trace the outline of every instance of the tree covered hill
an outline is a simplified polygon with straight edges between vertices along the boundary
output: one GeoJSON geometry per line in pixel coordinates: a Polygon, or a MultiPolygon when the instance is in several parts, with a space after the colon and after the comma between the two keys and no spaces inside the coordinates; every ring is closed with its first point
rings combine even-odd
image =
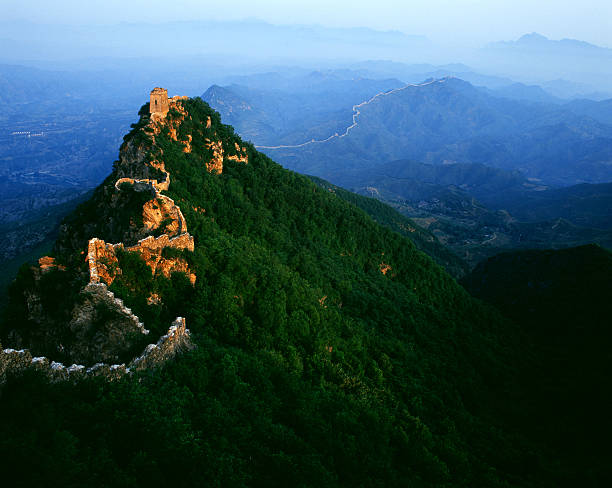
{"type": "Polygon", "coordinates": [[[468,265],[446,247],[440,243],[434,235],[416,224],[415,222],[401,214],[388,205],[376,199],[363,196],[346,190],[316,177],[310,177],[313,182],[344,200],[360,208],[379,224],[409,238],[417,248],[425,253],[446,270],[453,277],[460,278],[469,270],[468,265]]]}
{"type": "MultiPolygon", "coordinates": [[[[414,486],[556,486],[556,460],[544,442],[531,440],[522,429],[524,399],[517,374],[531,358],[521,329],[470,295],[407,238],[378,224],[362,210],[305,177],[286,170],[239,139],[201,99],[180,100],[164,121],[152,125],[146,105],[126,139],[112,175],[65,222],[54,251],[57,268],[44,274],[26,265],[11,288],[9,307],[0,331],[4,348],[20,337],[20,346],[60,359],[70,356],[71,331],[64,326],[83,303],[80,291],[89,273],[84,259],[89,238],[125,243],[126,250],[108,255],[106,271],[115,277],[109,287],[156,335],[176,314],[185,317],[196,347],[161,367],[109,382],[94,377],[75,383],[51,383],[35,372],[9,376],[0,393],[0,456],[4,479],[18,486],[414,486]],[[161,258],[183,263],[196,278],[192,283],[181,269],[169,275],[152,271],[145,260],[126,249],[144,235],[158,232],[147,228],[143,208],[164,212],[164,196],[179,205],[195,245],[194,251],[165,249],[161,258]],[[147,161],[161,162],[170,177],[169,188],[150,201],[118,178],[162,178],[147,161]],[[62,339],[58,344],[31,339],[41,336],[62,339]]],[[[172,221],[163,218],[156,229],[171,228],[172,221]]]]}

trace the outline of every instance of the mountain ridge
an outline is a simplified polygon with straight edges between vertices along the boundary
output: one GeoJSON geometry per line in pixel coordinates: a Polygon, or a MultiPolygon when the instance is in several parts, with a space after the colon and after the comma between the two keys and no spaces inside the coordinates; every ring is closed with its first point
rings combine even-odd
{"type": "MultiPolygon", "coordinates": [[[[32,322],[32,313],[47,315],[58,324],[71,317],[72,303],[80,301],[78,290],[90,274],[82,247],[94,237],[110,242],[138,243],[152,197],[150,179],[168,186],[162,193],[179,205],[194,242],[194,251],[162,251],[162,259],[184,260],[197,278],[193,284],[181,269],[167,277],[151,270],[145,252],[117,252],[118,268],[111,254],[97,255],[100,281],[115,277],[109,286],[152,332],[162,330],[167,317],[184,316],[196,346],[154,372],[143,372],[101,385],[88,377],[70,387],[45,383],[36,371],[8,375],[0,400],[0,410],[16,422],[1,425],[0,458],[19,468],[25,461],[24,452],[38,449],[45,462],[19,474],[30,481],[48,475],[47,466],[57,466],[70,483],[100,475],[100,465],[117,480],[131,479],[150,485],[165,485],[176,470],[165,471],[166,462],[183,466],[184,481],[234,483],[239,476],[243,484],[312,483],[322,486],[370,484],[402,485],[407,476],[431,486],[444,479],[478,480],[498,486],[507,475],[487,473],[486,446],[475,446],[473,462],[466,463],[453,454],[483,421],[476,398],[497,391],[501,377],[511,384],[514,376],[501,357],[512,363],[518,359],[496,342],[491,330],[509,327],[507,341],[520,342],[511,325],[493,310],[479,304],[406,238],[378,225],[363,212],[302,176],[287,171],[240,140],[202,100],[186,99],[169,109],[158,134],[149,124],[148,106],[142,108],[140,121],[127,136],[112,175],[64,223],[49,270],[37,280],[37,271],[25,267],[12,287],[8,316],[1,329],[4,348],[16,337],[12,330],[32,334],[53,322],[32,322]],[[46,421],[63,428],[56,450],[49,451],[22,437],[35,429],[43,439],[51,432],[46,421]],[[35,419],[29,409],[14,410],[21,395],[35,396],[49,417],[35,419]],[[142,464],[122,463],[123,456],[157,466],[154,481],[142,474],[142,464]],[[82,448],[61,461],[55,456],[71,438],[82,448]],[[499,349],[500,356],[467,352],[499,349]],[[455,446],[451,451],[438,439],[439,434],[455,446]],[[442,425],[457,422],[462,434],[442,425]],[[144,433],[142,421],[157,428],[144,433]],[[104,414],[106,408],[122,413],[118,416],[104,414]],[[32,309],[38,292],[40,308],[32,309]],[[469,382],[458,371],[469,371],[469,382]],[[468,333],[474,326],[484,334],[468,333]]],[[[167,233],[173,222],[162,217],[157,226],[167,233]]]]}
{"type": "Polygon", "coordinates": [[[493,97],[459,79],[449,78],[443,82],[423,84],[418,88],[410,86],[393,92],[386,96],[381,95],[371,102],[362,106],[359,117],[360,124],[350,131],[350,137],[328,137],[329,141],[310,147],[267,149],[269,153],[291,168],[319,176],[334,182],[332,161],[337,164],[340,154],[349,155],[354,167],[397,159],[407,158],[438,164],[446,160],[462,162],[484,163],[502,169],[520,170],[528,177],[544,178],[548,184],[565,185],[582,182],[602,182],[608,179],[606,141],[612,137],[612,126],[573,113],[557,105],[547,105],[493,97]]]}
{"type": "MultiPolygon", "coordinates": [[[[526,398],[519,375],[532,361],[532,351],[521,328],[469,294],[405,236],[380,225],[328,185],[284,169],[244,141],[202,99],[178,99],[173,107],[156,91],[127,136],[111,175],[65,221],[52,255],[34,268],[23,267],[11,288],[8,312],[0,328],[4,348],[17,338],[46,332],[64,334],[53,352],[57,360],[71,332],[64,326],[84,301],[78,290],[92,277],[83,246],[104,242],[94,259],[100,280],[134,312],[154,335],[176,316],[186,319],[195,346],[155,368],[109,381],[87,377],[75,383],[51,382],[38,371],[9,372],[0,392],[0,415],[12,421],[0,423],[0,460],[10,466],[4,478],[30,486],[48,478],[63,486],[197,486],[208,485],[265,486],[432,486],[553,486],[575,468],[570,464],[560,473],[550,448],[524,431],[526,398]],[[160,258],[185,263],[197,279],[192,282],[184,267],[167,276],[155,267],[146,252],[127,249],[186,230],[164,195],[178,206],[193,241],[193,250],[162,249],[160,258]],[[123,253],[107,244],[124,242],[123,253]],[[153,109],[157,100],[162,114],[153,109]]],[[[392,221],[394,217],[375,207],[373,213],[392,221]]],[[[98,310],[101,325],[109,323],[109,316],[98,310]]]]}
{"type": "MultiPolygon", "coordinates": [[[[120,201],[122,192],[145,194],[145,198],[136,197],[143,203],[141,224],[145,233],[156,233],[140,239],[134,246],[124,246],[123,242],[108,244],[96,237],[88,239],[86,258],[88,269],[88,282],[79,293],[83,304],[75,306],[68,327],[74,336],[54,331],[49,316],[30,314],[29,318],[47,330],[40,331],[16,328],[4,333],[5,337],[15,344],[31,343],[38,351],[56,354],[76,362],[67,369],[60,363],[40,357],[30,357],[30,367],[49,368],[48,374],[53,378],[55,372],[70,374],[104,374],[109,372],[98,366],[125,358],[126,352],[135,348],[141,342],[133,336],[147,336],[149,332],[137,316],[108,288],[122,272],[119,262],[122,253],[138,253],[154,273],[159,269],[167,278],[174,272],[185,272],[193,284],[196,278],[182,257],[164,257],[164,249],[194,250],[193,238],[188,232],[182,212],[172,199],[160,193],[169,189],[170,177],[162,161],[154,160],[147,162],[141,148],[127,143],[122,148],[118,169],[132,168],[137,164],[140,176],[156,176],[162,179],[136,179],[120,175],[113,186],[119,194],[113,196],[120,201]],[[100,308],[107,310],[97,331],[92,325],[100,320],[100,308]],[[56,341],[61,342],[55,352],[51,343],[56,341]],[[78,363],[96,364],[89,368],[78,363]],[[147,195],[153,198],[146,202],[147,195]]],[[[155,364],[155,360],[147,359],[152,351],[165,350],[158,359],[172,357],[176,350],[190,346],[189,333],[183,318],[177,317],[168,332],[155,344],[150,344],[139,358],[134,358],[128,366],[116,364],[109,369],[120,375],[141,368],[143,364],[155,364]]],[[[156,88],[151,95],[150,122],[141,129],[155,135],[170,108],[181,114],[180,97],[168,100],[166,92],[156,88]],[[158,111],[158,101],[163,106],[158,111]]],[[[54,257],[46,256],[39,259],[39,266],[32,269],[35,281],[42,282],[44,275],[76,273],[68,268],[69,264],[59,264],[54,257]]],[[[4,350],[2,377],[6,374],[6,368],[28,368],[27,351],[4,350]],[[22,355],[20,362],[13,359],[14,354],[22,355]]],[[[130,240],[143,236],[140,229],[124,234],[130,240]]]]}

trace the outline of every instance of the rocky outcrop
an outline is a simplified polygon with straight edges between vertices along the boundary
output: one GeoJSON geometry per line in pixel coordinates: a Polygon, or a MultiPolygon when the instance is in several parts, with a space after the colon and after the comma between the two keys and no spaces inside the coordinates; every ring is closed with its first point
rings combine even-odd
{"type": "Polygon", "coordinates": [[[183,152],[187,153],[191,153],[192,152],[192,148],[191,144],[193,139],[191,135],[187,135],[187,141],[184,142],[185,148],[184,146],[183,152]]]}
{"type": "MultiPolygon", "coordinates": [[[[187,153],[191,153],[193,149],[192,145],[193,139],[192,135],[187,135],[185,140],[179,140],[178,134],[180,125],[188,115],[183,106],[179,102],[188,98],[186,97],[177,97],[167,98],[167,91],[156,87],[151,94],[150,115],[150,122],[149,126],[152,131],[154,137],[159,134],[162,127],[166,127],[171,139],[184,145],[183,152],[187,153]],[[170,109],[175,111],[174,117],[166,117],[170,109]],[[164,107],[167,100],[167,109],[162,110],[158,110],[157,107],[164,107]]],[[[223,171],[224,157],[228,160],[248,164],[248,154],[246,148],[234,143],[234,147],[230,148],[224,148],[222,141],[216,140],[206,139],[205,147],[212,151],[212,157],[206,164],[207,171],[214,174],[221,174],[223,171]]],[[[210,130],[212,126],[212,121],[210,116],[208,116],[205,127],[210,130]]]]}
{"type": "Polygon", "coordinates": [[[87,367],[81,364],[73,364],[69,366],[53,361],[46,357],[34,357],[27,349],[3,349],[0,344],[0,384],[4,383],[8,374],[16,375],[30,370],[42,372],[52,382],[71,380],[76,381],[89,377],[100,376],[108,380],[115,380],[135,372],[158,367],[181,351],[192,349],[193,345],[190,336],[190,332],[186,327],[185,319],[178,316],[165,335],[160,338],[155,344],[149,344],[141,355],[132,360],[129,364],[121,364],[97,363],[91,367],[87,367]]]}
{"type": "Polygon", "coordinates": [[[120,271],[116,254],[117,249],[123,248],[123,244],[106,244],[103,240],[96,238],[92,238],[88,244],[87,260],[89,268],[90,277],[89,284],[95,284],[103,282],[109,285],[114,281],[115,277],[120,271]]]}
{"type": "Polygon", "coordinates": [[[221,141],[211,141],[207,139],[206,147],[211,150],[213,154],[209,162],[206,163],[206,167],[208,172],[212,173],[221,174],[223,170],[223,163],[224,151],[223,146],[221,141]]]}
{"type": "Polygon", "coordinates": [[[212,157],[206,164],[206,168],[210,173],[221,174],[223,171],[224,158],[228,160],[245,163],[248,164],[248,155],[246,147],[241,147],[235,142],[233,150],[227,151],[225,150],[221,141],[211,141],[210,139],[206,139],[206,147],[212,151],[212,157]]]}
{"type": "Polygon", "coordinates": [[[65,266],[59,265],[55,262],[55,258],[48,256],[44,256],[38,259],[39,264],[39,268],[42,274],[44,274],[52,270],[58,269],[59,270],[66,270],[65,266]]]}
{"type": "Polygon", "coordinates": [[[248,157],[247,150],[245,147],[241,147],[236,143],[234,143],[236,154],[231,154],[227,155],[227,159],[232,161],[241,162],[245,164],[248,164],[248,157]]]}

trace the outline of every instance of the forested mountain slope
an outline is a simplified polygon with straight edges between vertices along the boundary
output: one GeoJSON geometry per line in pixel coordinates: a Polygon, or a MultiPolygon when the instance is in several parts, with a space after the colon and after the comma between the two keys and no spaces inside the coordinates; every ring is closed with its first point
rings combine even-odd
{"type": "Polygon", "coordinates": [[[0,330],[3,347],[25,348],[59,362],[80,359],[87,368],[100,357],[128,361],[146,339],[125,331],[122,324],[139,319],[154,341],[177,315],[186,319],[193,348],[154,367],[131,371],[118,380],[86,376],[75,381],[51,382],[38,370],[15,371],[5,364],[6,381],[0,395],[0,455],[4,479],[16,485],[95,486],[556,486],[556,461],[545,444],[531,440],[521,428],[524,399],[517,374],[531,358],[520,328],[471,296],[407,238],[376,223],[363,211],[305,177],[286,170],[244,142],[200,99],[176,99],[163,117],[150,115],[147,105],[125,140],[113,172],[88,200],[66,219],[52,255],[35,268],[23,267],[11,289],[8,311],[0,330]],[[91,290],[107,290],[122,300],[120,313],[107,301],[96,301],[91,290]],[[91,324],[80,319],[86,313],[95,319],[91,324]]]}

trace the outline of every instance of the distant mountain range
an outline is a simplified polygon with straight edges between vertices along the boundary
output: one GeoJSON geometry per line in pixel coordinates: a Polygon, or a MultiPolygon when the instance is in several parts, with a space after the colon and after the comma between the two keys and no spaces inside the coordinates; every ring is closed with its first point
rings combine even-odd
{"type": "MultiPolygon", "coordinates": [[[[470,136],[468,142],[453,140],[443,148],[435,128],[421,136],[418,131],[427,128],[427,105],[395,135],[396,112],[391,119],[382,105],[378,113],[361,108],[358,125],[365,115],[374,116],[373,136],[357,137],[345,153],[334,148],[306,147],[281,157],[285,165],[316,174],[371,196],[367,187],[373,187],[390,202],[407,201],[406,194],[424,191],[426,207],[405,215],[420,218],[430,209],[456,215],[455,206],[477,200],[469,215],[481,215],[481,206],[494,213],[498,208],[510,209],[511,201],[500,207],[486,199],[484,179],[469,188],[450,188],[458,182],[446,182],[434,190],[426,180],[397,190],[400,183],[377,179],[373,167],[396,160],[461,162],[483,166],[497,163],[502,179],[513,178],[512,162],[517,158],[539,165],[539,158],[553,169],[553,180],[526,182],[534,188],[586,181],[608,181],[605,175],[609,144],[601,144],[602,134],[593,129],[612,124],[610,101],[574,100],[570,103],[562,99],[593,88],[557,78],[540,86],[520,83],[508,78],[483,74],[464,64],[410,64],[375,60],[344,63],[343,67],[311,69],[307,67],[251,64],[231,67],[231,58],[194,64],[193,58],[178,58],[152,64],[150,59],[104,60],[112,68],[102,71],[93,70],[99,61],[91,59],[77,70],[40,69],[0,64],[0,157],[4,162],[0,172],[3,181],[0,202],[0,215],[7,225],[1,232],[8,240],[4,249],[24,252],[47,238],[41,233],[15,229],[8,221],[37,221],[48,206],[58,205],[77,195],[74,187],[91,188],[109,171],[117,148],[144,91],[156,80],[187,94],[201,93],[214,80],[218,83],[203,96],[245,137],[261,145],[294,145],[339,134],[352,125],[353,107],[381,93],[403,87],[405,82],[420,83],[425,79],[449,75],[461,76],[474,85],[473,111],[490,110],[481,100],[490,100],[496,121],[507,119],[505,107],[514,105],[528,117],[544,114],[552,120],[558,116],[561,131],[568,130],[569,136],[549,137],[547,130],[554,135],[558,129],[546,122],[524,138],[521,129],[532,130],[512,112],[510,116],[518,121],[516,133],[503,130],[495,137],[470,136]],[[405,154],[401,146],[412,138],[434,148],[405,154]],[[320,163],[342,171],[320,172],[312,167],[320,163]],[[355,170],[364,176],[360,182],[353,179],[355,170]]],[[[580,244],[586,233],[562,226],[568,230],[561,242],[580,244]]],[[[533,216],[532,200],[526,209],[512,208],[514,218],[533,216]]],[[[485,228],[471,235],[478,242],[488,241],[491,231],[485,228]]],[[[440,116],[459,107],[437,106],[440,116]]],[[[352,129],[349,137],[342,138],[343,144],[360,133],[352,129]]],[[[554,219],[545,228],[545,234],[551,236],[554,219]]],[[[590,233],[590,237],[603,244],[608,241],[590,233]]],[[[3,32],[16,32],[15,25],[3,32]]],[[[378,97],[374,106],[388,97],[378,97]]],[[[552,242],[546,236],[537,242],[552,242]]],[[[452,120],[460,124],[462,114],[452,120]]],[[[505,217],[492,221],[505,223],[505,217]]],[[[409,89],[394,94],[406,95],[409,89]]]]}
{"type": "MultiPolygon", "coordinates": [[[[583,113],[588,113],[606,122],[605,102],[577,103],[579,114],[572,111],[573,105],[560,106],[556,103],[539,103],[496,96],[457,78],[445,78],[416,86],[407,86],[361,103],[359,108],[339,114],[329,114],[329,119],[317,125],[309,124],[307,131],[297,126],[292,133],[290,127],[277,137],[276,148],[262,148],[269,154],[290,168],[332,179],[350,168],[367,167],[390,160],[407,158],[435,164],[454,162],[477,163],[508,170],[520,170],[526,177],[539,179],[550,185],[569,185],[585,182],[598,183],[612,180],[612,126],[583,113]]],[[[240,119],[237,111],[233,123],[240,132],[247,134],[252,129],[253,119],[240,119]]],[[[247,106],[254,97],[254,90],[229,88],[247,106]]],[[[278,103],[276,95],[269,91],[266,97],[259,91],[259,108],[265,112],[267,103],[278,103]]],[[[208,91],[203,97],[215,108],[228,111],[228,106],[221,106],[219,97],[213,98],[208,91]]],[[[256,144],[270,146],[254,138],[256,144]]],[[[233,98],[230,104],[236,104],[237,99],[233,98]]]]}
{"type": "Polygon", "coordinates": [[[490,44],[488,48],[525,48],[569,55],[578,55],[607,56],[612,57],[612,49],[602,47],[583,41],[565,38],[560,40],[552,40],[538,33],[534,32],[524,35],[515,41],[502,41],[490,44]]]}
{"type": "Polygon", "coordinates": [[[138,22],[104,25],[57,25],[28,22],[0,22],[0,63],[23,64],[54,69],[92,69],[108,71],[120,66],[133,69],[125,81],[143,72],[155,72],[149,83],[166,76],[166,71],[190,73],[193,80],[209,67],[238,68],[245,72],[262,72],[262,66],[307,66],[313,69],[345,67],[371,69],[379,76],[382,69],[391,70],[386,76],[399,78],[406,82],[416,82],[408,75],[428,73],[436,78],[453,74],[478,85],[507,84],[508,78],[530,85],[561,81],[562,85],[554,84],[555,96],[566,97],[578,96],[601,99],[612,93],[610,49],[575,40],[554,41],[537,34],[526,35],[516,41],[492,43],[480,49],[464,49],[436,44],[424,36],[395,31],[385,31],[366,28],[333,28],[316,25],[276,25],[255,19],[229,21],[214,20],[152,23],[138,22]],[[398,77],[398,68],[404,74],[398,77]]]}
{"type": "Polygon", "coordinates": [[[350,122],[350,107],[379,93],[401,87],[405,84],[396,79],[371,80],[371,79],[339,77],[329,73],[315,72],[305,76],[297,76],[289,79],[271,74],[265,77],[268,88],[260,88],[259,79],[255,79],[255,88],[237,84],[226,87],[212,86],[201,97],[221,113],[225,120],[236,127],[244,137],[262,144],[300,143],[304,140],[325,138],[337,131],[350,122]]]}
{"type": "MultiPolygon", "coordinates": [[[[202,97],[223,113],[242,134],[248,134],[255,143],[283,147],[262,149],[290,168],[323,177],[345,188],[386,202],[427,229],[471,265],[504,249],[523,248],[563,247],[593,242],[612,247],[612,186],[605,184],[583,184],[561,189],[554,187],[589,181],[612,181],[609,162],[612,158],[612,127],[609,123],[608,101],[577,100],[569,103],[546,93],[541,87],[516,84],[494,89],[475,87],[464,81],[453,78],[387,90],[350,108],[350,90],[359,87],[376,88],[377,84],[364,80],[337,82],[348,92],[339,97],[326,89],[332,81],[320,82],[318,91],[297,76],[292,97],[286,92],[289,88],[269,74],[267,90],[255,79],[256,89],[244,84],[210,88],[202,97]],[[334,108],[326,112],[318,108],[322,104],[334,108]],[[300,102],[309,107],[300,111],[300,102]]],[[[320,81],[327,78],[320,74],[312,77],[320,81]]],[[[249,84],[249,76],[241,81],[249,84]]]]}
{"type": "Polygon", "coordinates": [[[491,43],[480,51],[479,66],[486,66],[490,69],[500,72],[512,73],[519,78],[543,81],[560,78],[576,82],[587,83],[608,91],[612,90],[612,82],[610,77],[612,73],[612,49],[598,46],[583,41],[572,39],[551,40],[537,33],[530,33],[515,41],[491,43]]]}

